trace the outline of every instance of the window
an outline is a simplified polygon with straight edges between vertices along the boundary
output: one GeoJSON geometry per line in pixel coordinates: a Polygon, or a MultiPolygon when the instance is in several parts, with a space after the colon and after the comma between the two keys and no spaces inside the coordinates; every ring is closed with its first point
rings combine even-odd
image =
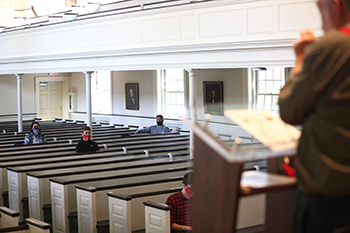
{"type": "Polygon", "coordinates": [[[283,67],[268,67],[266,68],[262,67],[257,68],[253,68],[255,80],[255,110],[269,110],[276,114],[280,113],[279,112],[278,99],[279,97],[280,89],[285,85],[285,73],[290,70],[283,67]]]}
{"type": "Polygon", "coordinates": [[[98,113],[111,114],[112,112],[112,107],[111,78],[111,71],[97,71],[92,74],[92,112],[94,113],[98,113]]]}
{"type": "Polygon", "coordinates": [[[161,113],[162,113],[164,117],[175,118],[181,118],[186,116],[185,95],[185,74],[184,70],[180,69],[168,69],[164,70],[158,70],[158,93],[159,109],[161,113]]]}

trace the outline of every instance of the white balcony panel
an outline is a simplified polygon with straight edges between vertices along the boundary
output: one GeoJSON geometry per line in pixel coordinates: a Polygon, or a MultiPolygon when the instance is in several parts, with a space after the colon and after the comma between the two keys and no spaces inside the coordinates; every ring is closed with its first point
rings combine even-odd
{"type": "Polygon", "coordinates": [[[80,28],[78,32],[79,42],[79,48],[85,48],[89,47],[90,43],[89,34],[89,28],[87,27],[85,28],[80,28]]]}
{"type": "Polygon", "coordinates": [[[302,30],[306,28],[321,28],[321,19],[319,18],[316,20],[305,20],[305,16],[312,15],[317,17],[319,16],[317,7],[314,1],[309,1],[307,2],[299,2],[279,5],[279,20],[280,24],[279,29],[280,32],[298,31],[302,30]]]}
{"type": "Polygon", "coordinates": [[[220,11],[207,13],[199,14],[199,30],[200,30],[199,34],[200,38],[211,37],[223,37],[237,35],[242,35],[243,20],[242,15],[242,9],[237,9],[239,10],[220,11]]]}
{"type": "Polygon", "coordinates": [[[1,49],[0,50],[0,57],[3,56],[10,55],[11,53],[11,42],[10,38],[0,38],[1,49]]]}
{"type": "Polygon", "coordinates": [[[184,16],[180,16],[180,38],[183,39],[194,39],[196,38],[197,28],[196,29],[195,15],[182,15],[184,16]]]}
{"type": "Polygon", "coordinates": [[[258,7],[250,8],[247,11],[247,20],[248,34],[267,33],[274,33],[274,17],[273,6],[266,6],[262,7],[258,7]]]}
{"type": "Polygon", "coordinates": [[[90,43],[91,47],[106,47],[113,48],[120,44],[119,43],[120,39],[119,38],[119,33],[120,29],[119,28],[119,24],[115,22],[114,22],[110,24],[102,23],[91,25],[90,30],[90,43]]]}
{"type": "Polygon", "coordinates": [[[88,68],[94,70],[108,69],[115,70],[196,67],[214,67],[218,68],[269,64],[274,61],[278,64],[294,64],[294,58],[292,50],[292,41],[299,37],[299,30],[305,28],[313,28],[317,37],[322,35],[320,16],[315,6],[315,0],[273,0],[265,1],[219,0],[202,3],[184,4],[184,5],[132,12],[88,19],[94,15],[82,17],[85,19],[59,23],[51,25],[0,33],[0,74],[50,72],[54,70],[58,72],[78,72],[88,68]]]}
{"type": "Polygon", "coordinates": [[[78,31],[74,28],[70,28],[66,30],[57,30],[52,33],[52,41],[56,43],[53,43],[53,50],[59,51],[60,53],[64,51],[65,52],[70,52],[73,50],[71,49],[76,49],[78,44],[78,31]]]}
{"type": "Polygon", "coordinates": [[[132,44],[139,43],[140,39],[140,26],[138,21],[133,21],[129,22],[125,22],[121,24],[121,43],[124,44],[132,44]]]}
{"type": "Polygon", "coordinates": [[[175,17],[166,17],[162,18],[156,18],[142,21],[141,23],[142,39],[143,42],[164,42],[176,40],[178,31],[177,28],[177,21],[175,17]]]}

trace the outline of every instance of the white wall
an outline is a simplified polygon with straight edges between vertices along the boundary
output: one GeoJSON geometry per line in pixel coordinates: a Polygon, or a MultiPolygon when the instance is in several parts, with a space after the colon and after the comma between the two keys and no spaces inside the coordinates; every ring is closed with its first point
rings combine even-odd
{"type": "MultiPolygon", "coordinates": [[[[224,106],[224,111],[230,109],[248,109],[248,79],[247,75],[248,69],[204,69],[198,71],[196,82],[197,112],[197,116],[198,120],[204,120],[205,112],[204,114],[203,97],[203,81],[219,81],[223,82],[224,106]]],[[[209,129],[216,133],[229,134],[233,135],[233,138],[240,136],[248,136],[248,134],[238,127],[228,124],[235,124],[231,120],[224,116],[216,115],[211,115],[211,121],[208,125],[209,129]],[[219,124],[221,123],[227,123],[225,124],[219,124]]]]}
{"type": "MultiPolygon", "coordinates": [[[[14,75],[0,75],[0,89],[1,97],[2,101],[0,101],[0,110],[1,114],[17,114],[17,77],[14,75]]],[[[34,79],[35,73],[30,75],[22,75],[22,98],[23,114],[28,113],[35,113],[35,91],[34,93],[35,86],[34,79]]]]}
{"type": "Polygon", "coordinates": [[[12,5],[12,0],[1,0],[0,3],[0,26],[9,26],[11,25],[12,13],[12,9],[13,3],[12,5]]]}
{"type": "MultiPolygon", "coordinates": [[[[112,90],[113,112],[116,116],[94,115],[94,120],[97,121],[105,120],[111,123],[120,123],[144,126],[155,124],[154,117],[159,114],[158,110],[156,88],[157,82],[156,71],[116,71],[112,72],[112,90]],[[125,83],[139,83],[139,96],[140,110],[129,110],[125,109],[125,83]]],[[[196,86],[197,90],[196,95],[198,108],[197,112],[199,121],[204,119],[203,98],[203,81],[222,81],[224,85],[224,109],[236,108],[247,108],[248,103],[247,100],[248,91],[247,86],[247,69],[204,69],[197,72],[196,86]]],[[[17,83],[15,75],[0,75],[0,98],[7,101],[0,101],[0,110],[1,114],[17,114],[17,83]]],[[[48,77],[48,74],[26,74],[22,76],[23,98],[23,113],[32,113],[36,112],[35,101],[35,77],[47,77],[48,80],[56,77],[48,77]]],[[[76,112],[86,112],[86,101],[85,74],[81,72],[77,73],[65,74],[68,78],[71,75],[68,86],[68,92],[77,92],[77,101],[76,112]]],[[[211,122],[208,127],[217,133],[224,133],[233,134],[233,137],[242,136],[248,136],[239,127],[232,125],[232,122],[224,116],[212,115],[211,122]]],[[[189,128],[180,121],[167,119],[165,123],[173,127],[189,128]]],[[[69,115],[69,118],[81,120],[85,120],[85,114],[74,113],[69,115]]]]}
{"type": "Polygon", "coordinates": [[[157,114],[157,104],[156,71],[148,71],[123,71],[113,72],[113,110],[112,110],[114,114],[132,115],[141,116],[153,116],[157,114]],[[139,110],[127,110],[125,107],[125,83],[139,83],[139,110]]]}
{"type": "MultiPolygon", "coordinates": [[[[79,112],[86,112],[86,87],[85,74],[81,72],[77,72],[75,73],[71,73],[71,77],[70,81],[69,92],[76,92],[77,94],[77,102],[76,111],[79,112]]],[[[81,119],[84,120],[86,119],[81,119]]]]}

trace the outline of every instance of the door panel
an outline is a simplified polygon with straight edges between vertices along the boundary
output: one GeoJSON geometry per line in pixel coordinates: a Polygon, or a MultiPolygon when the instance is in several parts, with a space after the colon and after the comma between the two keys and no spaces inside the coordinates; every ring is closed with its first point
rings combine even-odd
{"type": "Polygon", "coordinates": [[[62,82],[48,82],[47,86],[45,87],[41,87],[39,88],[40,94],[39,93],[40,99],[40,117],[44,119],[62,118],[62,111],[61,113],[62,106],[62,82]]]}

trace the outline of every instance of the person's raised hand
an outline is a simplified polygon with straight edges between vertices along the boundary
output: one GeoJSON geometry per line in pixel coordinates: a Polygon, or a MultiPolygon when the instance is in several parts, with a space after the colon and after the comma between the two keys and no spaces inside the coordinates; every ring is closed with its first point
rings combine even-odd
{"type": "Polygon", "coordinates": [[[296,57],[296,63],[294,68],[293,71],[294,74],[298,74],[301,72],[304,59],[305,59],[305,51],[306,47],[315,42],[315,39],[316,41],[313,31],[310,29],[308,29],[301,32],[301,37],[299,40],[295,41],[293,46],[296,57]]]}
{"type": "Polygon", "coordinates": [[[300,56],[304,56],[306,47],[316,41],[313,31],[310,29],[305,30],[301,31],[301,38],[294,42],[294,50],[297,57],[300,56]]]}

